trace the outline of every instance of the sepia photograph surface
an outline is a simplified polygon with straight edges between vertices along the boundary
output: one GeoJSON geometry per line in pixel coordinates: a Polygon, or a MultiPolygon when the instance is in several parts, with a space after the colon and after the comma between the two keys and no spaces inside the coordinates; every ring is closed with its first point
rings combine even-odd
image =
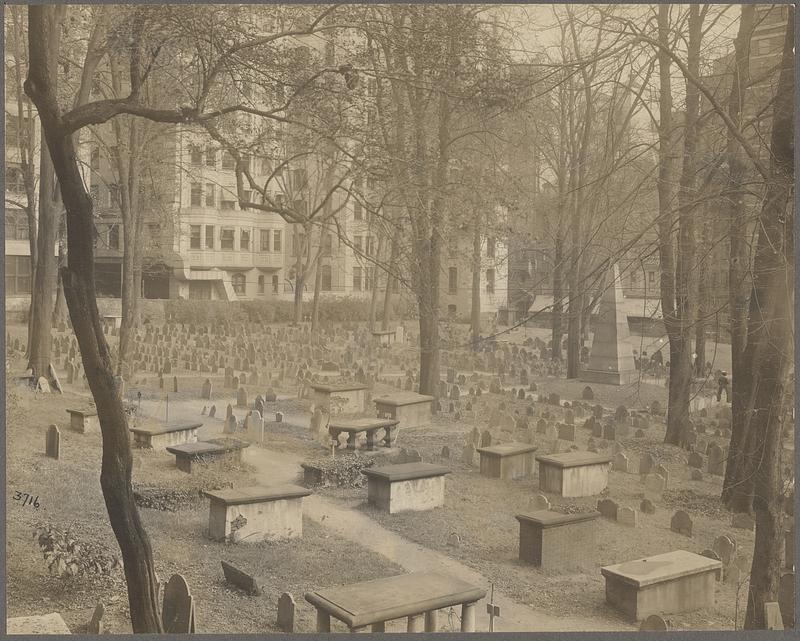
{"type": "Polygon", "coordinates": [[[788,4],[50,4],[4,5],[6,628],[9,635],[457,633],[788,630],[795,628],[794,273],[795,8],[788,4]]]}

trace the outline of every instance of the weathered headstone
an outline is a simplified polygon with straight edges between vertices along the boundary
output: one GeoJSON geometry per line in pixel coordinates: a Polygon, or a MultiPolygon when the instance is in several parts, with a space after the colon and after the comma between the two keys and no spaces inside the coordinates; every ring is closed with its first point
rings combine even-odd
{"type": "Polygon", "coordinates": [[[239,387],[237,394],[237,407],[247,407],[248,403],[247,402],[247,392],[244,387],[239,387]]]}
{"type": "Polygon", "coordinates": [[[640,504],[640,510],[642,513],[651,515],[655,513],[655,506],[650,499],[644,498],[640,504]]]}
{"type": "Polygon", "coordinates": [[[617,522],[622,525],[635,528],[638,527],[638,517],[639,515],[638,511],[632,508],[624,507],[619,507],[617,511],[617,522]]]}
{"type": "Polygon", "coordinates": [[[639,631],[668,631],[671,627],[671,623],[660,616],[655,614],[652,614],[645,618],[640,625],[639,631]]]}
{"type": "Polygon", "coordinates": [[[94,610],[91,618],[87,625],[87,634],[92,635],[100,635],[104,634],[104,628],[102,620],[104,613],[104,607],[102,603],[98,603],[94,610]]]}
{"type": "Polygon", "coordinates": [[[736,547],[734,542],[728,536],[722,535],[715,539],[712,545],[712,549],[719,557],[724,566],[728,565],[732,562],[736,547]]]}
{"type": "Polygon", "coordinates": [[[538,493],[531,498],[529,503],[530,509],[534,511],[545,510],[549,510],[551,506],[548,498],[544,494],[538,493]]]}
{"type": "Polygon", "coordinates": [[[261,588],[258,581],[255,577],[248,574],[225,561],[221,561],[223,571],[226,581],[230,584],[243,590],[253,596],[259,596],[261,593],[261,588]]]}
{"type": "Polygon", "coordinates": [[[216,406],[212,404],[211,409],[210,407],[209,412],[208,414],[209,418],[214,418],[216,414],[216,406]]]}
{"type": "Polygon", "coordinates": [[[620,452],[615,455],[612,464],[612,469],[615,471],[623,472],[627,473],[629,464],[628,457],[624,453],[620,452]]]}
{"type": "Polygon", "coordinates": [[[617,516],[619,508],[617,503],[611,499],[602,499],[597,501],[597,511],[605,518],[613,520],[617,520],[617,516]]]}
{"type": "Polygon", "coordinates": [[[205,379],[201,391],[201,398],[203,399],[210,400],[212,392],[212,385],[209,379],[205,379]]]}
{"type": "Polygon", "coordinates": [[[678,510],[671,518],[670,529],[674,532],[690,537],[692,536],[692,531],[693,523],[691,518],[688,513],[682,510],[678,510]]]}
{"type": "Polygon", "coordinates": [[[60,433],[59,428],[53,424],[48,427],[46,438],[46,456],[52,458],[59,459],[60,455],[60,433]]]}
{"type": "Polygon", "coordinates": [[[280,630],[287,633],[294,633],[295,603],[293,596],[289,593],[284,593],[278,598],[277,619],[277,625],[280,630]]]}
{"type": "Polygon", "coordinates": [[[789,572],[781,576],[778,593],[778,601],[782,617],[784,628],[793,628],[795,621],[795,577],[794,572],[789,572]]]}
{"type": "Polygon", "coordinates": [[[162,614],[162,621],[165,633],[172,634],[186,634],[195,632],[194,611],[193,600],[188,585],[183,577],[179,574],[173,574],[165,587],[162,614]]]}

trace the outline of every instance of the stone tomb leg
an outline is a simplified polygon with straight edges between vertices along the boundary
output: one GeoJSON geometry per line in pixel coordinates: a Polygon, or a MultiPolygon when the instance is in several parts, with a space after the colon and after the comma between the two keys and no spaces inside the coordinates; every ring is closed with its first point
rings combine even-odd
{"type": "Polygon", "coordinates": [[[368,480],[368,502],[382,510],[391,514],[404,511],[423,511],[444,505],[444,476],[451,471],[443,466],[418,462],[382,466],[374,468],[368,468],[363,471],[368,480]]]}
{"type": "Polygon", "coordinates": [[[642,620],[652,614],[665,614],[685,612],[713,606],[714,602],[716,576],[723,569],[720,561],[682,550],[678,550],[655,556],[600,568],[606,582],[606,602],[620,610],[634,621],[642,620]]]}

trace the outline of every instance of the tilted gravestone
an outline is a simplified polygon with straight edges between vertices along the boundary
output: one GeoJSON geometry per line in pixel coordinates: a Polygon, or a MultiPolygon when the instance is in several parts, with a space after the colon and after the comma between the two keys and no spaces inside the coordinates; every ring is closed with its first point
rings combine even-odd
{"type": "Polygon", "coordinates": [[[784,628],[793,628],[795,623],[795,614],[794,610],[795,604],[795,577],[794,572],[790,572],[783,575],[780,580],[778,595],[778,600],[783,622],[784,628]]]}
{"type": "Polygon", "coordinates": [[[48,427],[46,438],[46,456],[52,458],[59,459],[60,455],[60,432],[58,427],[53,424],[48,427]]]}
{"type": "Polygon", "coordinates": [[[638,527],[638,518],[639,514],[638,511],[633,508],[621,507],[617,511],[617,522],[622,525],[635,528],[638,527]]]}
{"type": "Polygon", "coordinates": [[[258,581],[255,577],[250,575],[228,563],[221,560],[222,567],[225,578],[228,583],[241,589],[253,596],[259,596],[261,593],[261,588],[258,581]]]}
{"type": "Polygon", "coordinates": [[[208,414],[209,418],[214,418],[216,414],[216,406],[214,405],[212,405],[210,409],[208,414]]]}
{"type": "Polygon", "coordinates": [[[730,537],[723,535],[715,539],[712,545],[712,549],[719,557],[724,566],[728,565],[732,562],[736,547],[736,546],[730,537]]]}
{"type": "Polygon", "coordinates": [[[87,633],[91,635],[100,635],[104,634],[104,628],[102,620],[104,613],[104,607],[102,603],[98,603],[94,610],[91,618],[87,625],[87,633]]]}

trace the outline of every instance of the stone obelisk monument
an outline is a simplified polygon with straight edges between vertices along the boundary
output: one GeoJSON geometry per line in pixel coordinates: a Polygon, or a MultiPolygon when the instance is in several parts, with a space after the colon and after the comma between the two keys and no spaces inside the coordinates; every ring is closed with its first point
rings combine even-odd
{"type": "Polygon", "coordinates": [[[615,263],[608,271],[605,289],[599,305],[599,317],[595,323],[595,328],[588,366],[580,375],[581,381],[614,385],[626,385],[637,379],[638,375],[635,365],[631,346],[626,339],[630,336],[627,317],[622,308],[624,297],[618,267],[615,263]]]}

